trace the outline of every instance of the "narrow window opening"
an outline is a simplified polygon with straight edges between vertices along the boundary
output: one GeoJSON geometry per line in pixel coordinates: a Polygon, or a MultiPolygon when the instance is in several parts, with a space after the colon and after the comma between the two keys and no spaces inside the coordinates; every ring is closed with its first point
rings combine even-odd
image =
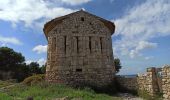
{"type": "Polygon", "coordinates": [[[102,54],[102,47],[103,49],[102,41],[102,37],[100,37],[100,41],[101,51],[102,54]]]}
{"type": "Polygon", "coordinates": [[[76,72],[82,72],[82,69],[78,68],[77,70],[76,68],[76,72]]]}
{"type": "Polygon", "coordinates": [[[56,50],[56,36],[54,39],[54,46],[56,50]]]}
{"type": "Polygon", "coordinates": [[[77,53],[79,53],[79,41],[77,35],[76,37],[76,41],[77,45],[76,43],[77,47],[77,53]]]}
{"type": "Polygon", "coordinates": [[[81,17],[81,21],[84,21],[84,17],[81,17]]]}
{"type": "Polygon", "coordinates": [[[54,52],[56,49],[56,38],[55,36],[52,40],[52,48],[54,52]]]}
{"type": "Polygon", "coordinates": [[[66,55],[66,36],[64,36],[64,49],[66,55]]]}
{"type": "Polygon", "coordinates": [[[91,37],[89,37],[89,44],[90,54],[91,52],[91,37]]]}

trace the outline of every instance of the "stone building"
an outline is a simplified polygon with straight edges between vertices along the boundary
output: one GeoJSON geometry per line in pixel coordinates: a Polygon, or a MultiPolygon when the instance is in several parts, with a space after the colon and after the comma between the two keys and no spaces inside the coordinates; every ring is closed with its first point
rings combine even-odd
{"type": "Polygon", "coordinates": [[[106,86],[110,84],[111,84],[114,79],[115,69],[113,61],[112,41],[111,36],[114,32],[115,31],[115,27],[114,23],[111,22],[91,14],[85,11],[81,10],[76,12],[60,17],[54,19],[45,24],[44,28],[44,32],[46,37],[48,41],[48,51],[47,60],[46,77],[46,81],[52,82],[55,83],[61,83],[73,85],[90,85],[100,87],[106,86]]]}

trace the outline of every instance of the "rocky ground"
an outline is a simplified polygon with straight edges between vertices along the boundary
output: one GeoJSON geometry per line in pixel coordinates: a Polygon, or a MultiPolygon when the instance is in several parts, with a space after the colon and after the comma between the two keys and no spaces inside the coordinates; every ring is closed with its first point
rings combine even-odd
{"type": "MultiPolygon", "coordinates": [[[[145,100],[141,98],[128,93],[118,93],[120,94],[116,95],[124,100],[145,100]]],[[[53,100],[71,100],[67,97],[62,97],[64,98],[57,98],[53,100]]],[[[74,98],[76,99],[72,99],[75,100],[83,100],[80,98],[74,98]]]]}
{"type": "Polygon", "coordinates": [[[122,98],[124,100],[145,100],[141,98],[128,93],[119,93],[118,96],[122,98]]]}

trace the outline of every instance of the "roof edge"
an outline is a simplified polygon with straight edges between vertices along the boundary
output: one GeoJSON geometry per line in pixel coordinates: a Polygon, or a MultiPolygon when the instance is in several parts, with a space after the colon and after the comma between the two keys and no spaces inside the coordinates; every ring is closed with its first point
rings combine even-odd
{"type": "Polygon", "coordinates": [[[47,36],[47,34],[58,24],[62,23],[62,20],[66,19],[67,17],[74,14],[79,12],[83,12],[95,17],[104,23],[104,24],[110,31],[112,36],[114,34],[115,30],[115,24],[112,22],[105,19],[92,14],[83,10],[80,10],[75,12],[59,17],[55,18],[45,24],[43,30],[45,34],[46,38],[47,36]]]}

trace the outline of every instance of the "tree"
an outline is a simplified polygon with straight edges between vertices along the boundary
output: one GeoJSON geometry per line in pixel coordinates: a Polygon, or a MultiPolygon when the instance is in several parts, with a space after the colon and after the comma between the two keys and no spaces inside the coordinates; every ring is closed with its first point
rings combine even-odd
{"type": "Polygon", "coordinates": [[[41,73],[41,74],[45,74],[46,70],[46,65],[42,65],[42,67],[40,67],[41,73]]]}
{"type": "Polygon", "coordinates": [[[22,81],[27,77],[31,75],[29,71],[29,67],[25,64],[27,63],[24,63],[19,66],[17,66],[17,69],[19,70],[16,71],[14,76],[16,80],[17,79],[19,82],[22,81]]]}
{"type": "Polygon", "coordinates": [[[36,62],[32,62],[28,65],[30,73],[33,74],[40,74],[41,72],[39,64],[36,62]]]}
{"type": "Polygon", "coordinates": [[[120,60],[121,59],[117,58],[115,59],[114,60],[114,61],[116,73],[118,73],[122,67],[121,64],[120,60]]]}
{"type": "Polygon", "coordinates": [[[0,71],[6,72],[10,72],[12,73],[11,76],[13,78],[19,80],[17,81],[22,81],[23,79],[29,75],[28,70],[28,68],[24,62],[25,62],[25,57],[21,55],[23,54],[16,52],[12,49],[7,47],[0,47],[0,71]]]}
{"type": "Polygon", "coordinates": [[[22,65],[25,60],[25,58],[21,55],[23,54],[14,51],[14,50],[7,47],[1,47],[0,50],[0,70],[7,71],[11,70],[14,71],[18,69],[15,67],[22,65]]]}

